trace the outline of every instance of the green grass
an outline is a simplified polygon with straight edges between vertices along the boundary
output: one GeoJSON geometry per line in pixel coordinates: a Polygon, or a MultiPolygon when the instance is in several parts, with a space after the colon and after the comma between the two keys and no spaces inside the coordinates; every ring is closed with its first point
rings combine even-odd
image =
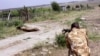
{"type": "Polygon", "coordinates": [[[18,20],[11,20],[9,21],[0,21],[0,39],[1,39],[15,35],[23,33],[23,32],[16,29],[17,26],[19,26],[23,25],[22,21],[18,20]]]}
{"type": "Polygon", "coordinates": [[[10,27],[3,27],[3,30],[0,31],[0,39],[5,39],[3,38],[9,37],[15,35],[17,35],[23,33],[23,31],[17,30],[16,27],[12,27],[14,26],[10,27]]]}
{"type": "Polygon", "coordinates": [[[58,34],[60,35],[56,35],[56,43],[57,43],[59,47],[66,47],[66,40],[64,35],[62,34],[58,34]]]}
{"type": "Polygon", "coordinates": [[[81,16],[88,11],[90,10],[86,10],[76,11],[62,12],[64,11],[58,12],[50,10],[52,9],[46,10],[44,9],[46,8],[41,8],[43,9],[39,8],[39,9],[35,9],[34,12],[34,17],[31,19],[30,20],[31,22],[35,22],[49,20],[57,20],[55,21],[65,18],[69,18],[69,20],[72,18],[77,18],[81,16]]]}
{"type": "Polygon", "coordinates": [[[89,39],[90,39],[94,41],[96,41],[100,40],[100,35],[99,35],[95,33],[90,33],[92,34],[88,34],[89,39]]]}

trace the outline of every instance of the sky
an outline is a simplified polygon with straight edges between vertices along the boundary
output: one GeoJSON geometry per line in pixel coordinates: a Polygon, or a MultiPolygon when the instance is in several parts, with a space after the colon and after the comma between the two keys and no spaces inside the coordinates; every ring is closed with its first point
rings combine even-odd
{"type": "Polygon", "coordinates": [[[14,8],[26,6],[34,6],[38,5],[49,4],[53,1],[55,1],[59,3],[69,2],[74,1],[83,1],[81,0],[0,0],[0,9],[5,9],[14,8]]]}

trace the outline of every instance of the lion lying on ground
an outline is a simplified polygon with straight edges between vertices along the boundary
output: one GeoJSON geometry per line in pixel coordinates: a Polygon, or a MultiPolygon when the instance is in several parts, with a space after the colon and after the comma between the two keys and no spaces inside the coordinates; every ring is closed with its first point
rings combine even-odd
{"type": "Polygon", "coordinates": [[[38,31],[40,30],[36,27],[32,27],[27,25],[22,25],[24,26],[18,26],[17,29],[22,30],[26,32],[31,32],[38,31]]]}

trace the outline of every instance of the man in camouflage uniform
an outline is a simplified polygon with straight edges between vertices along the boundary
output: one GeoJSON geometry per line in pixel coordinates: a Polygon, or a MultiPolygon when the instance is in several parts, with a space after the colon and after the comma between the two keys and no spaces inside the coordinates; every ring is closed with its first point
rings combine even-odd
{"type": "Polygon", "coordinates": [[[69,56],[90,56],[90,50],[88,46],[88,38],[86,33],[86,29],[82,29],[80,28],[78,23],[76,22],[71,25],[71,30],[66,37],[67,43],[67,45],[69,49],[69,56]]]}

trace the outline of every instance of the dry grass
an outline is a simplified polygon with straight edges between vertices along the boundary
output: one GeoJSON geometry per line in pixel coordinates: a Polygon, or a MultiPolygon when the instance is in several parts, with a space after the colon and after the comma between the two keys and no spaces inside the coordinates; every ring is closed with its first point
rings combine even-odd
{"type": "Polygon", "coordinates": [[[17,28],[13,26],[11,27],[5,27],[4,26],[3,31],[4,32],[0,33],[1,37],[1,39],[4,38],[16,35],[23,33],[25,32],[15,29],[17,28]]]}

